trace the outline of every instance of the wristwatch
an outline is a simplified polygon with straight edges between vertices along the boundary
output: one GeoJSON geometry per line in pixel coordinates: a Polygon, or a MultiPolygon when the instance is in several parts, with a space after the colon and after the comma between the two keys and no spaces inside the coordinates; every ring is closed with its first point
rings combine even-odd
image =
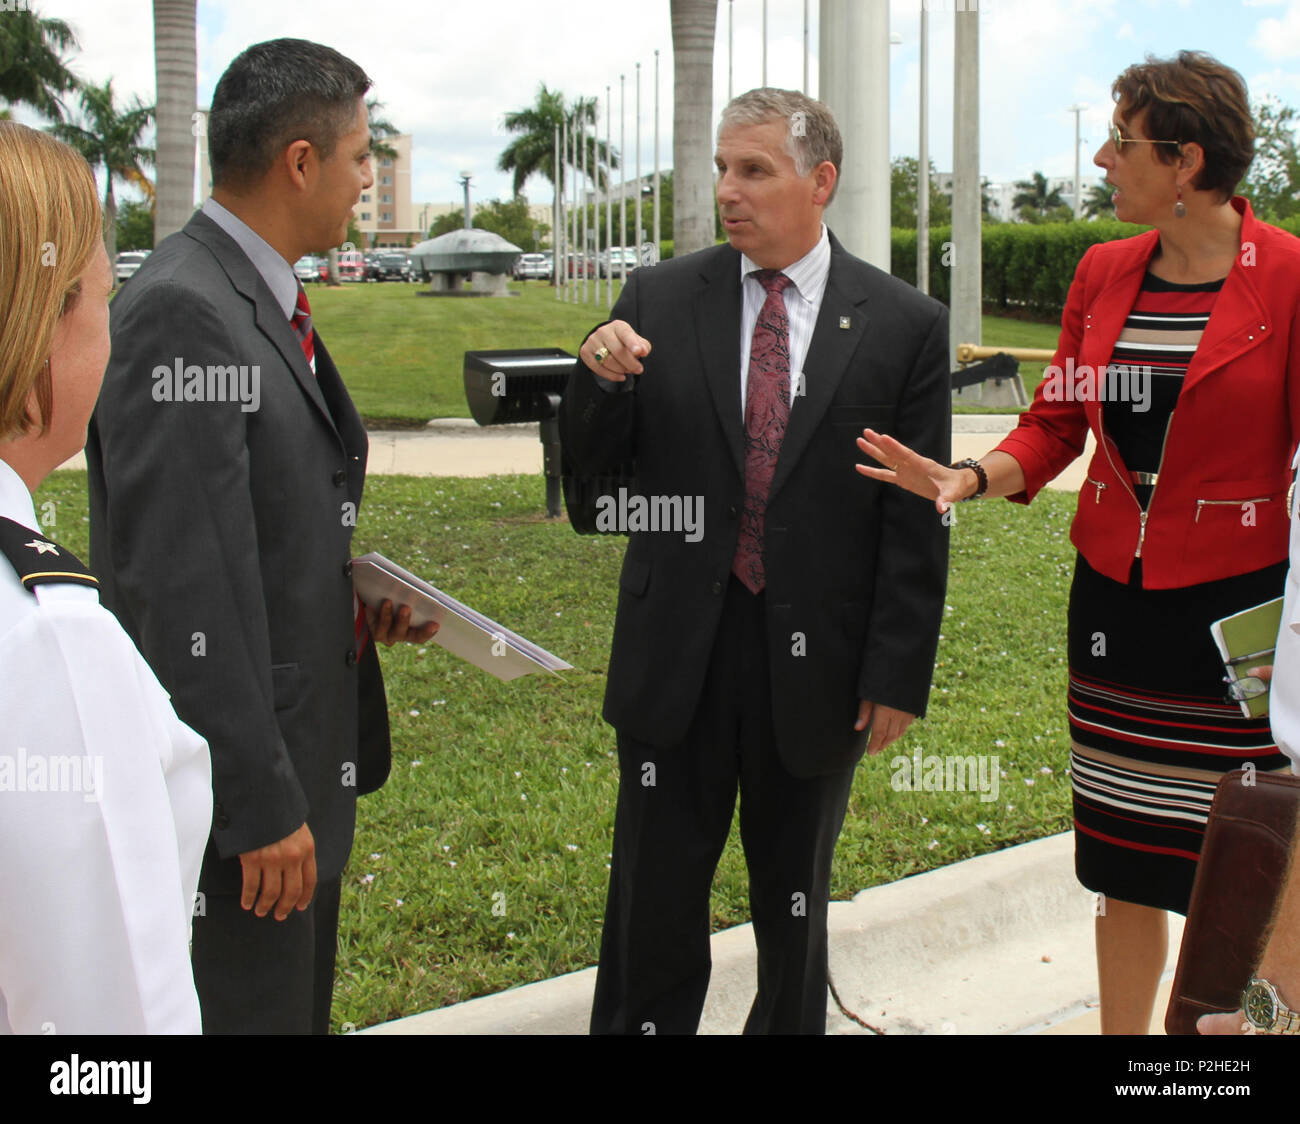
{"type": "Polygon", "coordinates": [[[1242,1010],[1246,1019],[1257,1033],[1277,1035],[1291,1035],[1300,1034],[1300,1013],[1290,1009],[1280,997],[1274,985],[1262,978],[1252,978],[1242,995],[1242,1010]]]}
{"type": "Polygon", "coordinates": [[[978,460],[970,457],[949,465],[950,469],[959,470],[969,468],[975,472],[978,483],[976,492],[958,502],[965,502],[981,498],[986,492],[988,488],[988,478],[985,470],[978,460]]]}

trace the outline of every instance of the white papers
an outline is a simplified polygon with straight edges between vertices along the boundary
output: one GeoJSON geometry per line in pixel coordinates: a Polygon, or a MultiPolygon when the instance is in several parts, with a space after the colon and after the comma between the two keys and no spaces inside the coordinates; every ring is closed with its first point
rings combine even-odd
{"type": "Polygon", "coordinates": [[[433,642],[504,682],[539,671],[557,672],[572,669],[571,665],[472,609],[397,565],[379,553],[373,552],[352,560],[353,589],[365,604],[377,609],[385,599],[393,601],[394,610],[405,604],[411,606],[410,626],[418,628],[432,620],[441,624],[433,642]]]}

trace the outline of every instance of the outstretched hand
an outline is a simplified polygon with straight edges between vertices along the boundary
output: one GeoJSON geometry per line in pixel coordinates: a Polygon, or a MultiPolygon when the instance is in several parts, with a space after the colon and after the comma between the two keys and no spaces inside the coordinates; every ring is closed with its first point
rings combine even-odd
{"type": "Polygon", "coordinates": [[[887,468],[858,464],[854,467],[861,474],[883,482],[894,484],[924,498],[934,500],[939,513],[946,513],[953,503],[974,492],[969,480],[976,475],[969,469],[954,470],[917,453],[893,438],[870,429],[864,429],[863,434],[856,442],[860,450],[887,468]]]}

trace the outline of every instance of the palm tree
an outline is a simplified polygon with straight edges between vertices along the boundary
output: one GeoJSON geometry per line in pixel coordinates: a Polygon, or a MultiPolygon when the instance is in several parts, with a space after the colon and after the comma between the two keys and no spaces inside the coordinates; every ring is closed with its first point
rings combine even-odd
{"type": "Polygon", "coordinates": [[[196,131],[196,0],[153,0],[155,65],[157,94],[157,202],[154,218],[155,245],[185,225],[193,210],[196,131]]]}
{"type": "Polygon", "coordinates": [[[1015,185],[1017,192],[1012,201],[1013,210],[1020,214],[1028,221],[1037,221],[1058,208],[1064,206],[1059,189],[1053,189],[1049,191],[1047,178],[1040,172],[1035,171],[1031,181],[1017,181],[1015,185]]]}
{"type": "Polygon", "coordinates": [[[384,108],[384,103],[376,99],[366,99],[366,108],[371,139],[370,148],[372,157],[395,159],[398,155],[398,150],[386,142],[386,138],[399,135],[399,130],[388,120],[377,116],[378,112],[384,108]]]}
{"type": "Polygon", "coordinates": [[[1115,209],[1113,201],[1114,187],[1103,180],[1089,186],[1083,201],[1083,214],[1089,218],[1106,216],[1113,217],[1115,209]]]}
{"type": "Polygon", "coordinates": [[[620,166],[617,153],[596,136],[594,127],[598,119],[596,100],[579,98],[570,106],[566,106],[564,95],[541,83],[533,106],[504,115],[503,126],[509,132],[518,135],[499,156],[498,170],[513,172],[513,197],[521,197],[526,180],[535,173],[541,174],[562,194],[565,180],[564,160],[557,174],[554,156],[555,127],[567,124],[571,132],[584,122],[590,126],[587,135],[587,161],[602,189],[608,184],[610,172],[620,166]]]}
{"type": "Polygon", "coordinates": [[[670,0],[674,66],[673,168],[675,177],[674,256],[680,256],[712,245],[715,239],[715,209],[713,185],[713,147],[712,124],[713,58],[718,0],[670,0]]]}
{"type": "Polygon", "coordinates": [[[140,139],[154,116],[154,107],[144,105],[136,97],[123,110],[117,107],[111,79],[102,86],[87,85],[82,87],[80,94],[82,124],[63,122],[51,125],[50,132],[76,149],[94,169],[104,167],[106,183],[104,209],[105,241],[110,263],[116,258],[116,222],[117,208],[114,190],[114,179],[140,187],[151,198],[154,189],[142,168],[155,162],[154,150],[140,145],[140,139]]]}
{"type": "Polygon", "coordinates": [[[61,52],[77,47],[75,36],[67,23],[61,20],[41,18],[38,13],[28,10],[11,11],[0,14],[0,103],[26,104],[53,121],[63,120],[64,107],[59,95],[75,90],[79,83],[63,62],[61,52]]]}

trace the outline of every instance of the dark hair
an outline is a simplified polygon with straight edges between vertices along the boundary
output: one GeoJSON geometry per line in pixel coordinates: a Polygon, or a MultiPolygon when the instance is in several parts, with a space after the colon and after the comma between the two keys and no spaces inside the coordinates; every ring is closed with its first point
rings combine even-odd
{"type": "MultiPolygon", "coordinates": [[[[1192,187],[1214,192],[1224,201],[1231,197],[1253,160],[1255,133],[1245,80],[1238,72],[1203,52],[1181,50],[1174,59],[1160,60],[1148,54],[1144,63],[1130,66],[1112,84],[1112,94],[1126,116],[1146,111],[1145,129],[1149,138],[1199,144],[1204,152],[1204,165],[1192,187]]],[[[1159,160],[1170,165],[1180,157],[1173,145],[1152,145],[1159,160]]]]}
{"type": "Polygon", "coordinates": [[[328,159],[342,135],[353,126],[357,102],[371,86],[371,80],[358,65],[330,47],[304,40],[283,38],[252,45],[233,60],[217,84],[208,121],[209,153],[213,186],[247,187],[260,180],[287,146],[297,140],[308,140],[328,159]]]}

